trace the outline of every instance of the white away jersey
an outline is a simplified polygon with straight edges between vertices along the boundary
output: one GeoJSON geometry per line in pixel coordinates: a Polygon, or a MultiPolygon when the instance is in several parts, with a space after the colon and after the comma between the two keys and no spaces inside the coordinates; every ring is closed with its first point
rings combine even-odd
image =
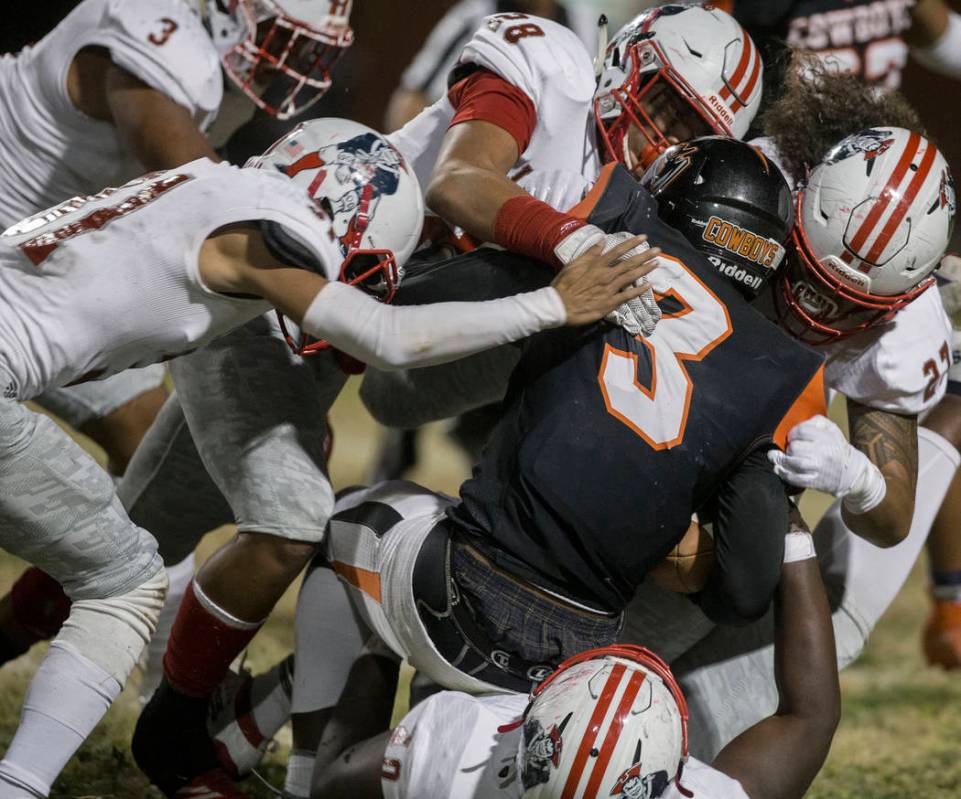
{"type": "Polygon", "coordinates": [[[342,258],[328,221],[317,212],[303,189],[273,170],[242,169],[201,159],[174,170],[149,174],[116,189],[105,189],[93,197],[75,198],[17,224],[0,235],[0,363],[16,381],[15,398],[26,401],[48,388],[101,377],[174,357],[197,348],[267,310],[265,301],[224,296],[206,289],[198,273],[198,250],[213,231],[231,223],[261,220],[275,221],[323,264],[331,279],[337,279],[342,258]]]}
{"type": "Polygon", "coordinates": [[[187,109],[203,129],[212,119],[223,97],[223,80],[218,55],[200,20],[182,0],[83,0],[55,29],[34,46],[0,57],[0,226],[6,226],[67,197],[95,192],[105,185],[126,181],[144,170],[128,157],[113,125],[93,119],[78,111],[69,99],[66,83],[69,66],[79,50],[91,46],[107,48],[114,63],[187,109]]]}
{"type": "MultiPolygon", "coordinates": [[[[595,141],[593,115],[591,107],[595,84],[591,59],[582,43],[572,31],[554,21],[521,14],[498,14],[486,18],[465,47],[459,59],[460,64],[475,64],[493,72],[525,93],[531,100],[537,115],[536,126],[528,145],[509,173],[513,177],[543,170],[575,170],[593,182],[600,168],[595,141]]],[[[455,113],[446,95],[389,137],[412,166],[423,190],[427,188],[442,140],[455,113]]]]}
{"type": "Polygon", "coordinates": [[[918,414],[933,407],[944,396],[951,359],[952,326],[944,310],[936,287],[931,287],[895,315],[892,321],[880,327],[869,329],[848,338],[815,348],[826,355],[825,385],[870,408],[904,414],[918,414]]]}
{"type": "MultiPolygon", "coordinates": [[[[522,730],[520,726],[501,733],[497,729],[520,718],[528,702],[527,696],[518,694],[506,695],[474,696],[459,692],[445,691],[432,696],[413,708],[394,730],[386,748],[382,771],[382,783],[385,799],[520,799],[524,791],[518,776],[518,764],[522,730]]],[[[691,757],[683,770],[682,785],[697,799],[749,799],[738,781],[691,757]]],[[[662,795],[663,799],[682,799],[682,795],[672,783],[662,795]]]]}

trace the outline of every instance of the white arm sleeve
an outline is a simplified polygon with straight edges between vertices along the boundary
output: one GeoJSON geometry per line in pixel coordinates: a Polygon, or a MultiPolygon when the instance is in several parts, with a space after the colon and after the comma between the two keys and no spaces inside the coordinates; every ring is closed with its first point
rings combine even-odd
{"type": "Polygon", "coordinates": [[[317,295],[305,313],[301,328],[312,335],[327,340],[335,347],[364,362],[381,369],[394,369],[439,364],[524,338],[536,332],[563,325],[566,318],[565,308],[559,294],[551,287],[496,300],[481,302],[451,302],[409,307],[394,307],[377,302],[359,290],[338,282],[329,282],[317,295]]]}
{"type": "Polygon", "coordinates": [[[928,47],[911,49],[911,53],[916,59],[920,63],[933,71],[961,80],[961,15],[953,11],[949,13],[948,25],[945,31],[939,39],[928,47]]]}

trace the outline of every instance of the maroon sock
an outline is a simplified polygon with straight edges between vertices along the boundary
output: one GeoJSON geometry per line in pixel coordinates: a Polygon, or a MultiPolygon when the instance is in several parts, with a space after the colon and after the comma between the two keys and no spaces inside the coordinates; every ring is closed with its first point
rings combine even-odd
{"type": "Polygon", "coordinates": [[[199,590],[194,580],[189,586],[179,608],[172,630],[163,662],[165,677],[176,690],[188,696],[199,698],[209,696],[225,676],[232,661],[248,644],[262,624],[232,621],[228,613],[221,611],[199,590]]]}
{"type": "Polygon", "coordinates": [[[58,582],[37,567],[31,567],[20,576],[13,586],[10,593],[11,610],[13,618],[28,635],[32,636],[34,642],[51,638],[57,634],[69,614],[71,603],[58,582]]]}

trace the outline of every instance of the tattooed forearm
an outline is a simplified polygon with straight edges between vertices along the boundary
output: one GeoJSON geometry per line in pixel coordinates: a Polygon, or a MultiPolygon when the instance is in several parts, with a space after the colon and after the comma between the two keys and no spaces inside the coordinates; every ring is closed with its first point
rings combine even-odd
{"type": "Polygon", "coordinates": [[[871,459],[886,477],[901,477],[908,480],[913,490],[917,475],[917,417],[900,415],[869,408],[849,399],[848,408],[851,443],[871,459]]]}

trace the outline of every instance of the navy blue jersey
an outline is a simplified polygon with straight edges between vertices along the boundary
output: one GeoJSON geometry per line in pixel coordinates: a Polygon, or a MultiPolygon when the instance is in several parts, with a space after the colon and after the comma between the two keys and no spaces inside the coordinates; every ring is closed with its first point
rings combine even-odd
{"type": "Polygon", "coordinates": [[[645,340],[606,323],[545,333],[530,339],[511,379],[503,416],[471,478],[461,488],[462,502],[449,513],[455,527],[507,571],[543,586],[613,611],[623,608],[648,570],[666,556],[687,530],[692,512],[705,507],[734,468],[750,454],[800,419],[822,407],[821,358],[757,313],[687,240],[657,218],[655,202],[621,166],[608,171],[589,196],[590,221],[605,229],[647,233],[652,244],[663,248],[662,265],[649,276],[665,314],[653,335],[645,340]]]}

